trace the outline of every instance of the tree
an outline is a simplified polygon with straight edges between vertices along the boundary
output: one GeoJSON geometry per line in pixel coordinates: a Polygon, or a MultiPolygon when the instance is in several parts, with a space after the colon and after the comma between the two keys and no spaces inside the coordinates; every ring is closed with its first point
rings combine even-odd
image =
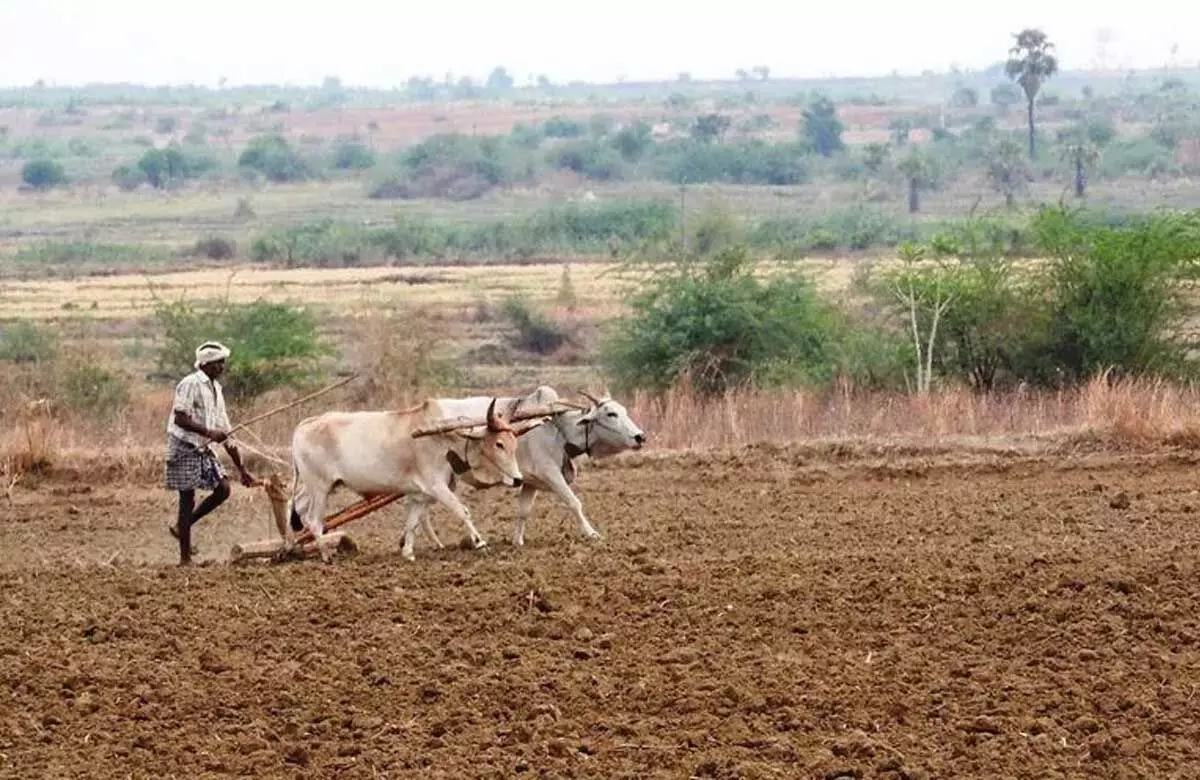
{"type": "Polygon", "coordinates": [[[911,118],[905,117],[900,117],[889,121],[889,133],[891,141],[898,147],[903,147],[909,142],[911,132],[913,128],[914,124],[911,118]]]}
{"type": "Polygon", "coordinates": [[[864,145],[862,149],[863,163],[864,168],[872,175],[877,176],[880,174],[890,155],[890,144],[870,143],[864,145]]]}
{"type": "Polygon", "coordinates": [[[908,186],[908,208],[910,213],[918,213],[920,205],[919,201],[921,189],[928,187],[932,182],[932,166],[929,158],[917,149],[913,149],[910,153],[897,164],[897,168],[904,176],[908,186]]]}
{"type": "Polygon", "coordinates": [[[837,116],[836,105],[828,98],[823,96],[812,100],[803,112],[801,131],[808,144],[816,153],[827,157],[844,148],[842,139],[843,125],[837,116]]]}
{"type": "Polygon", "coordinates": [[[1099,150],[1096,144],[1086,135],[1085,131],[1078,129],[1060,132],[1059,139],[1061,146],[1060,159],[1070,163],[1074,171],[1074,189],[1076,197],[1081,199],[1085,196],[1086,184],[1086,169],[1090,168],[1095,165],[1099,158],[1099,150]]]}
{"type": "Polygon", "coordinates": [[[503,66],[498,66],[492,70],[487,79],[486,84],[487,90],[491,92],[506,92],[512,88],[514,81],[512,77],[503,66]]]}
{"type": "Polygon", "coordinates": [[[713,113],[701,115],[697,117],[691,129],[692,137],[704,143],[709,143],[720,140],[731,124],[730,118],[724,115],[713,113]]]}
{"type": "Polygon", "coordinates": [[[1029,156],[1031,160],[1035,158],[1035,125],[1034,108],[1036,96],[1046,80],[1055,75],[1058,70],[1057,58],[1053,53],[1054,45],[1040,29],[1028,28],[1015,35],[1016,43],[1010,50],[1010,56],[1005,65],[1005,73],[1021,87],[1026,97],[1028,122],[1029,156]]]}
{"type": "Polygon", "coordinates": [[[978,94],[976,90],[970,87],[964,85],[957,88],[952,95],[951,100],[951,105],[956,108],[972,108],[978,105],[978,94]]]}
{"type": "Polygon", "coordinates": [[[925,256],[924,248],[905,243],[898,252],[902,267],[890,280],[893,293],[908,315],[915,353],[915,380],[917,394],[928,394],[930,389],[939,321],[954,301],[955,297],[942,269],[936,269],[931,273],[918,265],[925,256]],[[921,324],[928,320],[926,338],[923,344],[921,324]]]}
{"type": "Polygon", "coordinates": [[[752,67],[752,72],[756,75],[763,81],[767,81],[769,78],[770,70],[769,66],[763,65],[752,67]]]}
{"type": "Polygon", "coordinates": [[[1008,110],[1020,100],[1020,93],[1018,89],[1012,85],[1007,83],[1001,83],[994,87],[990,92],[989,96],[992,103],[997,106],[1000,114],[1007,114],[1008,110]]]}
{"type": "Polygon", "coordinates": [[[1023,157],[1019,145],[1013,141],[1005,139],[999,142],[992,150],[988,157],[987,176],[993,187],[1004,196],[1007,208],[1013,207],[1016,193],[1024,191],[1030,177],[1029,167],[1023,157]]]}

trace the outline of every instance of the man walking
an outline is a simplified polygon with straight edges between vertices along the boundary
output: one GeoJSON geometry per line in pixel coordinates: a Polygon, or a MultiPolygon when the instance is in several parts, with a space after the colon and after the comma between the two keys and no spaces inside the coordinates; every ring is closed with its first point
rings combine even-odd
{"type": "Polygon", "coordinates": [[[165,473],[165,487],[179,492],[178,519],[168,530],[179,541],[180,565],[189,565],[196,551],[191,542],[191,529],[197,522],[222,504],[231,495],[228,480],[212,449],[212,443],[222,443],[240,474],[242,485],[252,486],[256,481],[243,465],[239,451],[228,438],[229,422],[222,390],[217,378],[223,374],[230,350],[218,342],[206,342],[196,350],[195,371],[182,379],[176,386],[172,410],[167,426],[168,439],[165,473]],[[202,488],[212,491],[199,506],[195,506],[195,491],[202,488]]]}

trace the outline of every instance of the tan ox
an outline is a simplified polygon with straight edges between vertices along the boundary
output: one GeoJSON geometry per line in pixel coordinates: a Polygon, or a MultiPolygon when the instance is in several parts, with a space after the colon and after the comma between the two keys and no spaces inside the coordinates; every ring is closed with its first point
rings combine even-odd
{"type": "MultiPolygon", "coordinates": [[[[295,430],[292,443],[293,478],[291,523],[285,530],[285,552],[291,552],[295,542],[294,532],[301,522],[311,533],[323,560],[329,561],[333,550],[326,549],[324,527],[327,499],[332,490],[341,485],[366,498],[381,494],[402,493],[412,505],[426,507],[440,502],[465,524],[475,550],[487,545],[473,524],[471,514],[449,486],[456,469],[486,482],[499,481],[513,487],[522,485],[522,475],[516,460],[518,437],[542,424],[544,417],[513,427],[495,412],[495,400],[488,407],[485,420],[447,421],[440,403],[431,398],[418,407],[401,411],[330,412],[302,421],[295,430]]],[[[404,534],[403,557],[412,561],[415,524],[420,518],[410,513],[404,534]]]]}

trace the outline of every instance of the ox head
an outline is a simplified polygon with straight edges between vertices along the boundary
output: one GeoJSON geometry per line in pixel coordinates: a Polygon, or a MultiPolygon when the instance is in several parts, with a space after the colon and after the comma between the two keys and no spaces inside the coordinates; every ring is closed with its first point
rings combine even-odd
{"type": "Polygon", "coordinates": [[[606,394],[603,398],[598,398],[581,389],[580,393],[591,403],[591,407],[578,421],[578,425],[587,427],[592,451],[599,455],[612,454],[631,449],[638,450],[644,446],[646,438],[642,429],[632,421],[625,407],[606,394]]]}
{"type": "Polygon", "coordinates": [[[455,431],[460,435],[478,444],[481,458],[476,463],[468,456],[467,463],[473,475],[482,483],[495,482],[497,477],[507,486],[518,487],[523,484],[523,477],[517,463],[517,441],[519,437],[543,424],[546,418],[540,418],[511,425],[500,415],[495,412],[496,400],[494,396],[487,410],[485,429],[479,432],[455,431]]]}

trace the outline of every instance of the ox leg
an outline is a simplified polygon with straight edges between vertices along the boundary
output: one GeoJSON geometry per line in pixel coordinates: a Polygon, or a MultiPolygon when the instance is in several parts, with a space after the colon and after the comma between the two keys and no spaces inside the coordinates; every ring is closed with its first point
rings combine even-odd
{"type": "Polygon", "coordinates": [[[445,506],[466,525],[473,549],[480,549],[486,547],[487,543],[479,533],[473,523],[469,509],[464,505],[450,488],[444,484],[435,484],[430,491],[431,495],[439,502],[445,506]]]}
{"type": "Polygon", "coordinates": [[[548,480],[549,486],[556,496],[574,513],[580,524],[580,532],[583,537],[590,540],[597,540],[603,537],[589,522],[583,511],[582,503],[560,474],[554,474],[548,480]]]}
{"type": "Polygon", "coordinates": [[[427,499],[424,500],[420,497],[413,496],[409,498],[413,503],[419,507],[419,513],[416,524],[423,528],[425,532],[439,549],[444,549],[444,545],[440,540],[430,520],[431,512],[431,505],[427,499]]]}
{"type": "Polygon", "coordinates": [[[537,495],[538,490],[526,483],[521,489],[518,497],[516,523],[512,542],[514,546],[521,547],[524,543],[524,534],[525,526],[532,512],[537,495]]]}
{"type": "MultiPolygon", "coordinates": [[[[295,506],[299,513],[304,525],[311,533],[316,547],[324,563],[331,562],[332,554],[326,545],[327,540],[324,530],[324,522],[328,493],[315,490],[306,490],[297,494],[295,506]]],[[[294,535],[290,541],[294,542],[294,535]]]]}
{"type": "Polygon", "coordinates": [[[406,516],[402,547],[402,557],[406,560],[411,561],[415,559],[414,546],[416,531],[422,520],[428,522],[429,499],[423,496],[409,496],[405,498],[406,516]]]}

